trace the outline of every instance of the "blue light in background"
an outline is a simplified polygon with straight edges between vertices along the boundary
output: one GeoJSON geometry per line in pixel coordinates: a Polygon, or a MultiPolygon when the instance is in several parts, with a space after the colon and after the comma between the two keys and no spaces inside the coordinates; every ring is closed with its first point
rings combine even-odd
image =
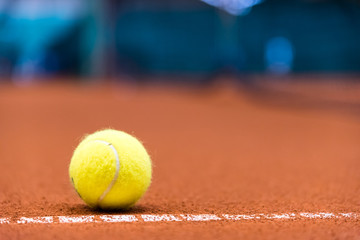
{"type": "Polygon", "coordinates": [[[248,13],[251,8],[252,7],[264,1],[262,0],[201,0],[204,2],[215,7],[222,9],[229,13],[233,15],[244,15],[248,13]]]}
{"type": "MultiPolygon", "coordinates": [[[[57,56],[48,51],[48,48],[72,31],[87,15],[89,9],[85,0],[19,0],[15,1],[11,0],[0,0],[0,17],[4,18],[0,23],[0,51],[6,52],[7,49],[16,49],[16,55],[14,58],[12,73],[14,81],[21,82],[26,82],[37,76],[47,73],[55,72],[58,67],[58,61],[57,56]]],[[[5,71],[0,68],[0,74],[5,71]]]]}
{"type": "Polygon", "coordinates": [[[287,38],[283,37],[275,37],[270,39],[267,43],[265,47],[265,56],[266,68],[269,72],[277,74],[285,74],[289,73],[292,69],[294,56],[293,48],[291,42],[287,38]]]}

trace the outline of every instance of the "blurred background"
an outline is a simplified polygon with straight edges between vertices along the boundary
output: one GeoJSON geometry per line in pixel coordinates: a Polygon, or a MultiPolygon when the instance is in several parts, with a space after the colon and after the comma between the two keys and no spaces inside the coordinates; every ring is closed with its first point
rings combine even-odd
{"type": "Polygon", "coordinates": [[[176,80],[170,76],[196,76],[196,78],[180,78],[183,82],[192,81],[206,82],[220,74],[229,74],[268,73],[278,75],[297,73],[356,73],[360,71],[360,2],[350,0],[195,0],[130,0],[109,0],[105,1],[89,0],[0,0],[0,81],[11,81],[19,83],[25,83],[40,79],[51,79],[55,77],[85,81],[102,78],[119,78],[124,75],[139,79],[143,76],[169,76],[166,81],[176,80]]]}

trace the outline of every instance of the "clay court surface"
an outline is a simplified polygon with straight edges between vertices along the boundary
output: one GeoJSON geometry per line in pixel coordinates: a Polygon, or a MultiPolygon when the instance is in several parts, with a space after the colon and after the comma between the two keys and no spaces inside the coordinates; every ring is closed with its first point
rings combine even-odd
{"type": "Polygon", "coordinates": [[[352,82],[341,84],[339,80],[313,82],[311,78],[306,78],[302,83],[266,85],[266,90],[250,90],[232,82],[206,87],[172,86],[168,85],[86,84],[66,82],[41,83],[26,87],[7,84],[0,85],[0,239],[242,239],[360,239],[360,84],[352,82]],[[68,175],[68,166],[74,149],[83,135],[106,127],[110,127],[131,133],[140,138],[153,158],[153,180],[150,189],[135,207],[125,212],[104,212],[92,210],[85,205],[72,188],[68,175]]]}

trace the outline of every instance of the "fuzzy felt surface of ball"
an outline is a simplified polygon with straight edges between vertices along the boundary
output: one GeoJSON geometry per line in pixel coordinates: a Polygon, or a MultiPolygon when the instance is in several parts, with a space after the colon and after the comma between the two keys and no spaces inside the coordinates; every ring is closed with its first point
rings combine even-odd
{"type": "Polygon", "coordinates": [[[112,129],[105,129],[86,136],[80,143],[75,150],[72,157],[69,168],[69,174],[71,182],[78,194],[90,207],[104,209],[126,209],[134,205],[144,194],[148,188],[151,182],[152,170],[151,158],[140,141],[131,135],[124,132],[112,129]]]}

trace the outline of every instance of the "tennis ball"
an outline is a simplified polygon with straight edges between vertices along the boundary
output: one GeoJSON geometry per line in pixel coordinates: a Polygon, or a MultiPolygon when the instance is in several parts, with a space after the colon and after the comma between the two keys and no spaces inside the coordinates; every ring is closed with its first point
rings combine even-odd
{"type": "Polygon", "coordinates": [[[124,132],[111,129],[107,129],[96,132],[85,137],[74,151],[69,168],[69,173],[72,184],[79,195],[90,207],[105,209],[125,209],[132,206],[143,196],[150,184],[151,180],[152,170],[151,161],[149,156],[141,142],[134,137],[124,132]]]}

